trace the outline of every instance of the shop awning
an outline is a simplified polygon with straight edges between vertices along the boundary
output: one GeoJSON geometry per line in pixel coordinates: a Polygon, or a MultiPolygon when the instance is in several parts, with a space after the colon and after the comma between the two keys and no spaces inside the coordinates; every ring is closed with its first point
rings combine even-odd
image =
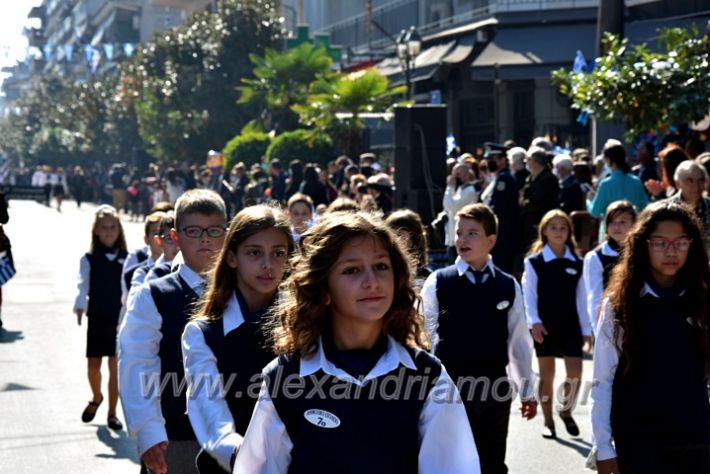
{"type": "Polygon", "coordinates": [[[501,79],[507,80],[543,77],[548,78],[551,70],[561,67],[571,67],[578,49],[589,59],[594,58],[596,31],[596,24],[580,24],[578,25],[542,25],[527,27],[501,29],[490,43],[472,63],[472,80],[492,80],[496,75],[501,79]]]}

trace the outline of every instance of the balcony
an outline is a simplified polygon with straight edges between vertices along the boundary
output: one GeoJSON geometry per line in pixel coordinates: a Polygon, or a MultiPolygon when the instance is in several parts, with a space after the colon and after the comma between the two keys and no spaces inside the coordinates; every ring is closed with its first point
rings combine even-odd
{"type": "Polygon", "coordinates": [[[168,7],[183,10],[188,13],[192,13],[199,10],[203,10],[216,3],[216,1],[210,0],[151,0],[150,3],[155,6],[164,7],[168,7]]]}

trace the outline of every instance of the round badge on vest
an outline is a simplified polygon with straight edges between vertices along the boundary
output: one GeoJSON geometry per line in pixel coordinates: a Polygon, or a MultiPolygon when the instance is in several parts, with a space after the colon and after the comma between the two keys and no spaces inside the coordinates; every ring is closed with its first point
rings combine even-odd
{"type": "Polygon", "coordinates": [[[570,274],[571,275],[577,275],[578,273],[576,269],[571,267],[569,267],[565,269],[566,273],[570,274]]]}
{"type": "Polygon", "coordinates": [[[304,412],[304,417],[307,421],[316,426],[329,429],[336,428],[340,425],[340,419],[335,415],[327,411],[318,409],[310,409],[304,412]]]}
{"type": "Polygon", "coordinates": [[[496,306],[497,309],[500,310],[504,310],[510,306],[510,302],[506,300],[499,302],[496,306]]]}

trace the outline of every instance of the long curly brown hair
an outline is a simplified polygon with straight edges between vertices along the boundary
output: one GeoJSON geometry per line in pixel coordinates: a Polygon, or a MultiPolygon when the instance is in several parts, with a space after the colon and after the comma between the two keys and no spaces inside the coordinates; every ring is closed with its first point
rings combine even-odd
{"type": "Polygon", "coordinates": [[[423,320],[415,308],[418,297],[413,288],[412,260],[395,235],[384,223],[379,216],[363,212],[337,212],[323,215],[312,228],[301,236],[301,254],[296,254],[292,260],[292,275],[282,284],[281,303],[272,309],[272,337],[275,353],[304,356],[314,353],[319,336],[330,329],[332,314],[326,302],[328,275],[346,244],[354,238],[367,236],[379,239],[389,254],[394,275],[394,289],[392,305],[383,317],[383,333],[392,337],[400,343],[409,347],[428,347],[428,339],[423,330],[423,320]]]}
{"type": "Polygon", "coordinates": [[[282,232],[286,236],[289,254],[293,252],[294,245],[289,222],[284,213],[277,207],[266,205],[255,205],[243,209],[231,221],[220,253],[206,279],[207,287],[202,297],[197,304],[193,319],[201,318],[215,320],[221,318],[228,302],[237,287],[237,281],[236,270],[228,265],[228,252],[237,252],[238,247],[249,238],[261,231],[274,228],[282,232]]]}
{"type": "Polygon", "coordinates": [[[669,221],[681,223],[688,237],[692,240],[686,261],[676,277],[685,284],[694,327],[698,328],[697,335],[704,352],[706,368],[710,368],[710,316],[708,312],[708,300],[710,285],[710,270],[704,238],[700,222],[692,210],[682,204],[664,201],[650,205],[642,212],[623,244],[623,248],[618,265],[614,269],[605,296],[609,297],[609,304],[614,313],[614,335],[618,351],[625,356],[628,363],[626,369],[627,374],[633,360],[637,334],[644,321],[644,315],[638,312],[641,296],[641,292],[651,273],[648,240],[661,222],[669,221]]]}

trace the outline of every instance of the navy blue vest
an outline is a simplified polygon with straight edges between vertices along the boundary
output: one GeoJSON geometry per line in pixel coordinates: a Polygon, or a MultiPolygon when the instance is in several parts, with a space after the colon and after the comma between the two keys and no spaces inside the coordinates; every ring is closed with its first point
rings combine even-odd
{"type": "Polygon", "coordinates": [[[163,264],[153,266],[152,270],[154,275],[158,278],[162,277],[171,273],[171,263],[167,262],[161,263],[163,264]]]}
{"type": "Polygon", "coordinates": [[[441,363],[425,351],[408,349],[418,369],[412,370],[404,367],[376,379],[371,380],[361,388],[326,374],[321,370],[305,378],[299,377],[300,358],[280,357],[278,362],[267,369],[265,379],[277,412],[284,423],[293,445],[288,473],[358,473],[377,474],[416,473],[418,469],[419,441],[419,422],[423,406],[441,371],[441,363]],[[293,396],[294,388],[300,388],[300,396],[293,396]]]}
{"type": "Polygon", "coordinates": [[[118,256],[111,262],[102,252],[90,253],[85,254],[90,266],[89,281],[89,299],[87,311],[87,316],[91,318],[92,324],[109,325],[117,326],[121,307],[121,288],[120,281],[123,262],[126,256],[126,251],[119,251],[118,256]]]}
{"type": "Polygon", "coordinates": [[[436,353],[453,379],[474,376],[498,377],[505,376],[508,362],[508,312],[512,307],[515,297],[515,289],[513,277],[496,268],[494,277],[490,275],[484,283],[474,284],[465,275],[459,276],[456,266],[453,265],[437,271],[437,298],[439,305],[438,332],[440,341],[436,348],[436,353]]]}
{"type": "Polygon", "coordinates": [[[149,255],[148,250],[142,248],[137,250],[136,250],[135,254],[137,259],[136,263],[127,269],[123,275],[126,288],[130,288],[133,274],[138,268],[144,265],[148,259],[149,255]]]}
{"type": "Polygon", "coordinates": [[[576,256],[574,262],[564,258],[556,258],[548,262],[543,259],[542,251],[530,257],[530,261],[537,275],[538,282],[537,287],[538,313],[541,320],[548,332],[556,334],[561,337],[581,334],[576,298],[576,291],[579,280],[582,275],[583,261],[576,256]]]}
{"type": "Polygon", "coordinates": [[[610,256],[603,254],[601,246],[595,250],[595,252],[601,263],[603,271],[603,288],[606,289],[611,275],[611,272],[616,265],[619,259],[619,255],[615,256],[610,256]]]}
{"type": "MultiPolygon", "coordinates": [[[[181,345],[181,337],[185,326],[193,310],[198,296],[176,272],[165,277],[149,282],[149,288],[157,309],[162,318],[161,332],[162,336],[159,349],[159,355],[161,362],[161,380],[165,380],[169,377],[176,376],[176,384],[182,384],[184,377],[184,369],[181,345]]],[[[170,440],[187,440],[196,439],[186,413],[186,388],[183,384],[181,389],[178,393],[174,393],[172,384],[168,384],[166,389],[161,395],[161,410],[166,422],[166,431],[170,440]]]]}
{"type": "Polygon", "coordinates": [[[643,319],[633,328],[634,336],[629,342],[635,342],[630,362],[623,353],[620,357],[612,389],[611,423],[613,436],[620,450],[630,443],[637,443],[639,436],[667,446],[698,443],[707,446],[710,442],[710,408],[702,347],[699,338],[699,329],[688,322],[690,303],[684,296],[666,296],[659,298],[648,295],[641,298],[637,313],[643,319]]]}
{"type": "Polygon", "coordinates": [[[249,389],[253,386],[259,387],[262,379],[261,374],[264,367],[276,357],[273,351],[267,348],[268,342],[261,321],[256,323],[245,321],[237,328],[224,335],[223,319],[214,320],[199,320],[198,324],[202,331],[206,342],[217,359],[218,370],[226,384],[232,378],[225,397],[235,423],[235,431],[244,436],[257,400],[259,390],[249,389]]]}

